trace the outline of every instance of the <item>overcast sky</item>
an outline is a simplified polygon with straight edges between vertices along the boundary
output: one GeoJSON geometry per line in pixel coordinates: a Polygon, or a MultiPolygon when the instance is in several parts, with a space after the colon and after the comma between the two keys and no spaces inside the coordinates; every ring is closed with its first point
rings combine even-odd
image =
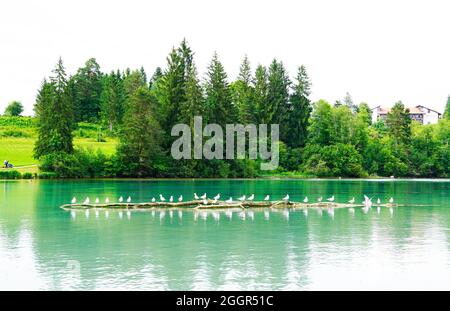
{"type": "Polygon", "coordinates": [[[301,63],[306,66],[313,83],[312,100],[323,99],[333,102],[349,92],[357,103],[364,101],[371,106],[382,105],[389,106],[401,99],[407,106],[424,105],[442,112],[450,89],[450,0],[405,1],[385,0],[370,1],[352,0],[276,1],[213,0],[127,1],[103,1],[11,0],[0,2],[0,112],[2,113],[8,102],[19,99],[24,105],[26,114],[31,114],[36,93],[44,77],[49,75],[60,55],[69,73],[74,73],[89,57],[95,57],[103,70],[107,72],[113,69],[137,68],[143,65],[149,76],[157,66],[165,66],[165,59],[172,46],[178,44],[185,36],[195,53],[195,59],[202,77],[213,52],[217,51],[231,79],[235,79],[242,57],[247,53],[253,68],[259,63],[268,65],[274,57],[284,62],[292,78],[301,63]]]}

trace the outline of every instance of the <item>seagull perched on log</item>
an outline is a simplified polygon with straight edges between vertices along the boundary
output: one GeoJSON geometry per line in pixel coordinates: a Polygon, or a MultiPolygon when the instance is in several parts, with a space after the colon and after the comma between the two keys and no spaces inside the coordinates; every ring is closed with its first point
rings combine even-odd
{"type": "Polygon", "coordinates": [[[182,202],[183,201],[183,197],[181,194],[179,198],[178,197],[178,202],[182,202]]]}
{"type": "Polygon", "coordinates": [[[127,203],[130,203],[131,201],[131,199],[130,195],[127,199],[127,203]]]}
{"type": "Polygon", "coordinates": [[[266,195],[264,199],[264,201],[269,201],[270,197],[269,195],[266,195]]]}
{"type": "Polygon", "coordinates": [[[281,200],[285,201],[289,201],[289,194],[288,194],[281,200]]]}
{"type": "Polygon", "coordinates": [[[355,200],[354,196],[352,199],[348,201],[350,204],[354,204],[355,200]]]}
{"type": "Polygon", "coordinates": [[[95,199],[95,203],[98,204],[100,201],[98,197],[95,199]]]}
{"type": "Polygon", "coordinates": [[[377,202],[377,204],[381,204],[381,201],[378,197],[377,202]]]}
{"type": "Polygon", "coordinates": [[[334,194],[333,196],[327,199],[327,201],[332,202],[335,200],[334,194]]]}
{"type": "Polygon", "coordinates": [[[247,199],[247,200],[252,201],[254,198],[254,194],[251,194],[247,199]]]}
{"type": "Polygon", "coordinates": [[[392,203],[394,202],[394,198],[392,196],[389,200],[389,203],[393,204],[392,203]]]}
{"type": "Polygon", "coordinates": [[[308,203],[308,197],[306,196],[303,201],[304,203],[308,203]]]}
{"type": "Polygon", "coordinates": [[[239,198],[237,199],[240,201],[245,201],[246,197],[244,194],[243,196],[242,196],[239,198]]]}
{"type": "Polygon", "coordinates": [[[233,201],[231,196],[229,199],[224,202],[228,203],[232,203],[233,201]]]}
{"type": "Polygon", "coordinates": [[[161,202],[164,202],[166,200],[160,193],[159,197],[161,202]]]}
{"type": "Polygon", "coordinates": [[[323,198],[322,196],[317,199],[318,202],[322,202],[323,198]]]}
{"type": "Polygon", "coordinates": [[[151,200],[151,202],[156,202],[156,199],[153,197],[151,200]]]}
{"type": "Polygon", "coordinates": [[[204,200],[205,198],[206,200],[207,196],[205,192],[200,198],[204,200]]]}
{"type": "Polygon", "coordinates": [[[73,197],[71,201],[72,204],[75,204],[77,200],[76,201],[76,197],[73,197]]]}
{"type": "Polygon", "coordinates": [[[105,198],[105,203],[108,204],[109,204],[110,201],[108,197],[105,198]]]}
{"type": "Polygon", "coordinates": [[[90,202],[90,201],[89,197],[87,197],[84,202],[84,204],[89,204],[90,202]]]}
{"type": "Polygon", "coordinates": [[[194,193],[194,198],[195,200],[199,200],[199,198],[197,194],[198,193],[194,193]]]}
{"type": "Polygon", "coordinates": [[[121,203],[123,202],[123,198],[121,195],[118,200],[120,204],[121,203]]]}
{"type": "Polygon", "coordinates": [[[214,200],[216,200],[216,201],[220,199],[220,193],[218,194],[215,196],[214,195],[214,200]]]}
{"type": "Polygon", "coordinates": [[[173,196],[171,195],[169,199],[169,202],[173,202],[173,196]]]}

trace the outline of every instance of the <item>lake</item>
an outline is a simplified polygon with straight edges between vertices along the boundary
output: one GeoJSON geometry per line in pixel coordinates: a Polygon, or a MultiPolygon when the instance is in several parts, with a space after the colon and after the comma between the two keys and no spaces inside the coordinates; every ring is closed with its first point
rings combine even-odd
{"type": "Polygon", "coordinates": [[[100,290],[104,289],[163,290],[298,290],[435,289],[450,290],[450,180],[337,180],[104,180],[50,181],[40,180],[0,181],[0,290],[60,290],[71,289],[100,290]],[[260,200],[269,193],[274,201],[289,193],[292,201],[301,201],[306,196],[312,201],[334,195],[337,202],[346,202],[354,196],[359,203],[365,194],[384,203],[392,196],[400,206],[392,208],[374,206],[365,214],[360,207],[352,213],[348,208],[318,211],[310,209],[307,215],[301,210],[256,211],[243,219],[237,212],[232,214],[231,221],[224,212],[217,214],[208,213],[195,216],[193,211],[168,213],[134,211],[129,215],[116,211],[85,214],[83,210],[74,214],[58,208],[76,196],[79,200],[109,197],[114,202],[119,196],[132,197],[133,202],[149,201],[161,193],[167,198],[172,194],[176,199],[181,193],[186,200],[191,200],[194,192],[202,195],[205,191],[211,197],[220,192],[222,199],[255,193],[255,200],[260,200]]]}

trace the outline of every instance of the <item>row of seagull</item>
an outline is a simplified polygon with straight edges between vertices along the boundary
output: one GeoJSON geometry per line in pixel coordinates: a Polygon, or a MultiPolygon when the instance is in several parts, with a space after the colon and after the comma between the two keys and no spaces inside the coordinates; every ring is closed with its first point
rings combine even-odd
{"type": "MultiPolygon", "coordinates": [[[[204,205],[208,204],[207,196],[205,192],[202,196],[198,196],[197,193],[194,193],[194,200],[201,200],[204,205]]],[[[252,194],[247,197],[243,195],[236,200],[240,201],[253,201],[255,196],[252,194]]],[[[372,199],[364,195],[364,200],[362,203],[365,205],[372,204],[372,199]]],[[[213,197],[213,204],[217,203],[221,197],[220,193],[213,197]]],[[[165,202],[166,198],[161,194],[159,194],[159,202],[165,202]]],[[[327,201],[332,202],[336,201],[334,195],[326,199],[327,201]]],[[[231,203],[235,202],[231,196],[230,198],[224,201],[227,203],[231,203]]],[[[90,204],[90,198],[88,197],[84,200],[83,204],[90,204]]],[[[281,199],[284,201],[289,201],[289,194],[288,194],[281,199]]],[[[71,204],[75,204],[77,201],[76,197],[72,197],[71,204]]],[[[264,201],[270,201],[270,195],[266,195],[264,198],[264,201]]],[[[178,202],[183,202],[183,195],[178,196],[178,202]]],[[[354,205],[355,201],[354,197],[347,202],[354,205]]],[[[120,204],[125,200],[121,195],[118,200],[120,204]]],[[[309,199],[306,195],[302,202],[308,203],[309,199]]],[[[109,197],[106,197],[104,201],[106,204],[110,203],[109,197]]],[[[174,197],[171,195],[168,201],[170,202],[174,202],[174,197]]],[[[132,200],[130,196],[126,200],[127,203],[131,203],[132,200]]],[[[319,203],[323,201],[323,197],[316,198],[319,203]]],[[[99,205],[100,199],[97,197],[94,202],[99,205]]],[[[393,204],[394,200],[392,197],[389,199],[389,203],[393,204]]],[[[156,202],[156,198],[154,196],[151,200],[152,202],[156,202]]],[[[381,201],[378,197],[377,204],[381,204],[381,201]]]]}
{"type": "MultiPolygon", "coordinates": [[[[83,202],[83,204],[90,204],[90,199],[88,196],[83,202]]],[[[71,201],[72,205],[73,204],[77,203],[77,198],[75,197],[73,197],[71,201]]],[[[124,202],[124,199],[121,195],[118,200],[120,204],[121,203],[124,202]]],[[[104,201],[104,203],[108,204],[109,202],[110,204],[110,200],[107,196],[104,201]]],[[[98,204],[100,203],[100,199],[97,197],[94,202],[96,203],[94,204],[98,204]]],[[[131,203],[131,197],[129,196],[126,200],[127,203],[131,203]]]]}

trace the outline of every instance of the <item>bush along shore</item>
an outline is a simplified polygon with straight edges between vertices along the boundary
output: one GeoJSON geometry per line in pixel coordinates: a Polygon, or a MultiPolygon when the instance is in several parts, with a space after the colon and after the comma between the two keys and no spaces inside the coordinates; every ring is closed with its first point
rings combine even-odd
{"type": "MultiPolygon", "coordinates": [[[[59,59],[50,77],[43,82],[37,96],[34,109],[36,118],[24,119],[16,118],[0,132],[0,139],[33,140],[32,158],[39,162],[41,174],[35,175],[40,178],[150,177],[155,178],[246,178],[280,176],[293,177],[356,177],[381,176],[412,177],[450,177],[450,96],[443,116],[437,124],[424,125],[411,119],[407,108],[401,101],[384,105],[393,106],[385,118],[373,122],[368,103],[354,103],[350,94],[332,103],[322,100],[313,103],[310,98],[312,84],[303,65],[291,76],[281,60],[274,59],[268,66],[258,65],[254,70],[248,57],[243,58],[237,78],[231,82],[216,52],[213,56],[203,77],[199,75],[194,60],[194,53],[184,39],[179,46],[170,51],[165,68],[158,67],[150,77],[143,68],[135,70],[127,69],[104,73],[94,58],[90,59],[73,75],[66,74],[63,62],[59,59]],[[185,124],[194,132],[194,116],[201,116],[204,124],[217,124],[224,128],[226,124],[280,124],[279,165],[274,171],[260,171],[261,159],[250,159],[247,151],[243,159],[211,160],[175,160],[171,155],[171,145],[177,137],[170,136],[173,125],[185,124]],[[99,146],[110,146],[111,151],[87,148],[82,140],[88,135],[99,146]],[[35,126],[35,132],[27,131],[26,126],[35,126]],[[117,146],[109,144],[117,138],[117,146]]],[[[3,178],[19,178],[18,173],[2,173],[3,178]]]]}

